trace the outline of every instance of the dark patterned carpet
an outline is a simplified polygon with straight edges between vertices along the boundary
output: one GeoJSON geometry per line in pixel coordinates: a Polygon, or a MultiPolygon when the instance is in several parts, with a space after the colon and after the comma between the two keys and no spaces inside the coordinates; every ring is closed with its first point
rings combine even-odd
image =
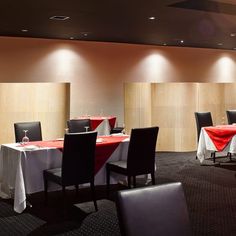
{"type": "MultiPolygon", "coordinates": [[[[236,158],[234,155],[232,163],[226,158],[217,158],[217,163],[213,164],[211,160],[207,161],[202,166],[195,158],[196,153],[166,153],[157,153],[157,167],[156,178],[157,184],[176,182],[182,182],[185,193],[192,227],[193,235],[200,236],[218,235],[221,236],[236,235],[236,158]]],[[[73,191],[68,190],[67,195],[68,203],[66,216],[63,212],[61,193],[57,192],[50,193],[49,198],[49,204],[46,208],[43,203],[43,193],[32,194],[29,199],[33,206],[32,208],[28,208],[23,214],[17,214],[12,209],[12,200],[4,200],[0,201],[0,235],[61,235],[71,236],[75,235],[88,236],[112,236],[120,235],[117,219],[115,205],[113,201],[117,190],[126,188],[121,185],[115,185],[112,189],[111,200],[105,200],[105,189],[103,186],[97,187],[97,194],[99,211],[94,213],[94,207],[90,200],[90,193],[88,189],[81,189],[77,198],[73,191]],[[80,202],[74,206],[72,204],[80,202]]],[[[145,186],[144,179],[138,179],[138,186],[145,186]]]]}

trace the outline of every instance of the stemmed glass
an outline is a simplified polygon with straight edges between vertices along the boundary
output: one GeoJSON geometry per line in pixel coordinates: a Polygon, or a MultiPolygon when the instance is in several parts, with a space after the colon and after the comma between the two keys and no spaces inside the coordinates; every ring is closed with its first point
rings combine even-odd
{"type": "Polygon", "coordinates": [[[23,144],[27,144],[29,141],[29,137],[28,139],[27,134],[28,130],[23,130],[24,134],[24,138],[23,136],[22,141],[23,144]]]}
{"type": "Polygon", "coordinates": [[[86,126],[84,127],[86,132],[88,132],[89,128],[89,126],[86,126]]]}

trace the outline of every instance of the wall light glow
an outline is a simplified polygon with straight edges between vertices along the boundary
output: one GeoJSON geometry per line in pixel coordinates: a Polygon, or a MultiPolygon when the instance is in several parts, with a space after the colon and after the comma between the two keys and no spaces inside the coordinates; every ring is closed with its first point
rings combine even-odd
{"type": "Polygon", "coordinates": [[[236,65],[235,61],[231,58],[227,56],[222,56],[224,57],[220,57],[211,68],[209,74],[210,77],[212,81],[217,82],[231,82],[235,81],[236,69],[236,65]]]}
{"type": "Polygon", "coordinates": [[[131,75],[134,79],[135,81],[152,82],[159,82],[163,81],[168,82],[171,78],[171,74],[173,71],[173,67],[166,57],[161,54],[157,53],[151,53],[142,59],[132,70],[132,75],[131,75]]]}

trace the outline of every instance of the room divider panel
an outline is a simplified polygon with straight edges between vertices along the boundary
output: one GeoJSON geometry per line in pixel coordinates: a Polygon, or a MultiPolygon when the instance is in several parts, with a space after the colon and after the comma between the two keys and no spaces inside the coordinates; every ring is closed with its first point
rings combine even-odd
{"type": "Polygon", "coordinates": [[[225,123],[227,122],[225,111],[228,109],[236,109],[236,83],[125,83],[125,119],[126,131],[129,132],[131,128],[138,127],[143,127],[155,125],[159,126],[160,128],[157,146],[157,150],[162,151],[193,151],[197,149],[196,128],[194,114],[195,111],[208,111],[212,112],[213,121],[215,125],[225,123]]]}
{"type": "Polygon", "coordinates": [[[70,97],[70,83],[0,83],[0,123],[1,127],[0,136],[0,143],[10,143],[15,141],[13,124],[16,122],[35,121],[41,121],[43,139],[47,140],[62,137],[66,125],[66,121],[69,117],[70,103],[69,105],[70,97]]]}

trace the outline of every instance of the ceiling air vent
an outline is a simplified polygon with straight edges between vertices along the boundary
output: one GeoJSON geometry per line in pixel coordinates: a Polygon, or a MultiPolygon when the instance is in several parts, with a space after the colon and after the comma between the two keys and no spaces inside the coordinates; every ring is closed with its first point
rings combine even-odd
{"type": "Polygon", "coordinates": [[[62,21],[67,20],[71,17],[65,16],[53,16],[48,19],[55,20],[61,20],[62,21]]]}

